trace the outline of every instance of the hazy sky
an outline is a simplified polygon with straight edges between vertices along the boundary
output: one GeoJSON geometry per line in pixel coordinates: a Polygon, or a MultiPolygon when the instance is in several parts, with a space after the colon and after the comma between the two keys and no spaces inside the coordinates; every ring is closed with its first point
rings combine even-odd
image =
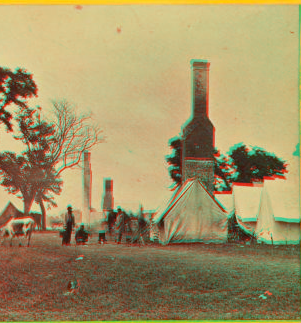
{"type": "MultiPolygon", "coordinates": [[[[209,116],[216,129],[216,146],[225,154],[232,145],[240,142],[260,146],[289,161],[298,142],[299,112],[298,94],[299,22],[298,6],[247,6],[227,5],[152,6],[83,6],[81,10],[73,6],[0,6],[0,65],[13,69],[20,66],[32,73],[39,89],[39,97],[31,102],[42,106],[44,110],[51,110],[51,100],[64,98],[74,103],[84,112],[92,111],[95,119],[103,129],[108,141],[96,147],[91,153],[93,178],[92,206],[100,211],[104,177],[111,177],[114,182],[115,204],[136,210],[140,201],[146,209],[156,209],[169,194],[170,181],[164,156],[169,153],[168,140],[181,132],[181,125],[189,118],[191,110],[191,82],[190,59],[206,59],[210,61],[209,88],[209,116]]],[[[80,208],[82,204],[82,178],[80,169],[65,172],[63,193],[57,200],[59,207],[50,212],[54,213],[65,208],[68,203],[80,208]]],[[[13,144],[2,126],[1,135],[1,150],[12,150],[13,144]]],[[[0,209],[12,198],[0,188],[0,209]]]]}

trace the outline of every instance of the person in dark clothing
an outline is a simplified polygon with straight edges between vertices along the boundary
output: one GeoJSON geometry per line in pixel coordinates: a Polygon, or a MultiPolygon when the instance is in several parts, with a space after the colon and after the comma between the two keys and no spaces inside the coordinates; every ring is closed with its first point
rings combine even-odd
{"type": "Polygon", "coordinates": [[[81,224],[80,228],[76,231],[75,238],[77,246],[79,244],[86,244],[84,243],[88,242],[89,234],[84,228],[84,224],[81,224]]]}
{"type": "Polygon", "coordinates": [[[111,210],[108,215],[108,231],[110,235],[112,234],[112,230],[114,225],[116,221],[116,219],[117,213],[112,210],[111,210]]]}
{"type": "Polygon", "coordinates": [[[121,210],[121,208],[118,208],[118,209],[115,225],[116,230],[118,234],[117,243],[120,244],[122,239],[122,236],[124,232],[125,226],[125,215],[124,211],[121,210]]]}
{"type": "Polygon", "coordinates": [[[75,225],[75,220],[74,216],[72,212],[72,207],[69,205],[67,208],[67,212],[65,218],[65,224],[66,228],[64,234],[63,233],[63,238],[62,245],[70,245],[72,230],[75,225]]]}
{"type": "Polygon", "coordinates": [[[116,222],[116,229],[118,233],[117,243],[120,244],[122,239],[122,235],[125,233],[127,235],[127,239],[125,240],[129,241],[130,238],[129,238],[132,232],[130,224],[130,219],[128,215],[123,211],[119,208],[118,210],[116,222]]]}

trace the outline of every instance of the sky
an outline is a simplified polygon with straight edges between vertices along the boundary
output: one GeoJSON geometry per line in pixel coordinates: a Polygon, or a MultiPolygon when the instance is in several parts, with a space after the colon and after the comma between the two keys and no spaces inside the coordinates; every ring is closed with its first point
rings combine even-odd
{"type": "MultiPolygon", "coordinates": [[[[270,5],[266,6],[213,5],[159,6],[155,5],[91,6],[0,6],[0,64],[11,69],[22,67],[32,74],[38,86],[38,97],[29,101],[30,105],[40,105],[45,113],[50,113],[52,108],[51,100],[65,99],[77,106],[80,113],[93,113],[93,119],[103,130],[107,140],[91,150],[92,182],[92,207],[100,211],[103,194],[103,178],[113,178],[115,205],[136,211],[141,203],[145,209],[156,209],[171,195],[170,188],[171,182],[164,157],[171,152],[168,146],[169,139],[180,134],[182,125],[189,119],[191,112],[191,59],[206,59],[210,62],[209,83],[209,116],[215,128],[215,146],[225,154],[232,145],[242,142],[263,148],[288,161],[292,160],[299,137],[299,99],[298,95],[299,59],[299,6],[270,5]]],[[[58,208],[50,210],[51,215],[66,209],[67,204],[72,204],[74,208],[82,208],[82,174],[80,168],[66,171],[63,176],[64,184],[62,194],[56,198],[58,208]]],[[[0,134],[1,151],[20,149],[2,127],[0,134]]],[[[0,188],[0,210],[11,200],[17,200],[0,188]]],[[[20,200],[18,206],[23,207],[20,200]]]]}

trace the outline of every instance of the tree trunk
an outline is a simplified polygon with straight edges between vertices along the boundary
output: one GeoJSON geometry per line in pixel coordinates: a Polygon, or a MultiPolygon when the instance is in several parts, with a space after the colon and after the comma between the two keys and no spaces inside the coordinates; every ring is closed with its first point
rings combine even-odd
{"type": "Polygon", "coordinates": [[[41,211],[41,222],[42,230],[45,231],[46,229],[46,210],[42,199],[39,199],[39,203],[41,211]]]}
{"type": "Polygon", "coordinates": [[[29,216],[30,211],[34,198],[28,197],[30,196],[24,196],[23,194],[24,200],[24,215],[25,217],[29,216]]]}

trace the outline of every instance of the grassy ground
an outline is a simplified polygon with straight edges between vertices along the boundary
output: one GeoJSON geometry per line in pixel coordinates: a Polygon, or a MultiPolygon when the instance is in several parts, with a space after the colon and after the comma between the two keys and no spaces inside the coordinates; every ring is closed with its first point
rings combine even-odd
{"type": "Polygon", "coordinates": [[[78,247],[62,247],[57,233],[37,233],[33,235],[31,248],[18,247],[16,242],[12,248],[5,246],[0,247],[1,260],[0,265],[0,321],[87,320],[163,320],[183,319],[187,320],[230,319],[266,319],[300,319],[300,250],[291,247],[271,248],[271,246],[261,246],[256,249],[250,246],[197,244],[193,245],[149,246],[144,247],[109,244],[102,246],[96,244],[96,236],[92,238],[91,245],[78,247]],[[77,295],[65,295],[69,280],[79,279],[80,289],[77,295]],[[266,291],[273,293],[265,299],[258,297],[266,291]],[[84,255],[83,260],[75,261],[77,255],[84,255]]]}

